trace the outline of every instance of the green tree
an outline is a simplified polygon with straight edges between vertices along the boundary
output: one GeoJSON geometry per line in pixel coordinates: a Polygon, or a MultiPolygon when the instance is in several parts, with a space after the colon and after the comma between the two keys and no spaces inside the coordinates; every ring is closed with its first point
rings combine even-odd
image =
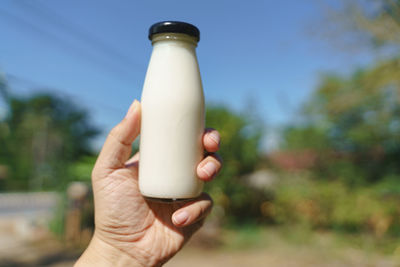
{"type": "Polygon", "coordinates": [[[320,84],[304,108],[302,124],[288,127],[284,135],[286,149],[302,149],[311,148],[318,153],[319,161],[317,168],[323,172],[318,173],[318,177],[333,178],[342,178],[351,183],[355,183],[377,181],[389,176],[400,176],[400,168],[397,162],[400,155],[400,50],[400,1],[387,0],[379,1],[347,1],[342,5],[338,5],[333,17],[340,18],[330,22],[344,27],[338,27],[343,36],[352,36],[351,40],[356,39],[366,45],[385,52],[385,57],[365,68],[354,72],[349,76],[329,75],[322,77],[320,84]]]}
{"type": "MultiPolygon", "coordinates": [[[[286,147],[292,149],[299,149],[311,148],[319,152],[320,159],[324,159],[325,164],[331,165],[340,162],[342,168],[353,169],[347,173],[369,182],[379,180],[391,173],[400,174],[400,168],[397,162],[400,155],[400,75],[400,61],[396,59],[379,64],[370,69],[355,72],[350,78],[331,76],[324,77],[320,85],[305,108],[304,115],[304,125],[288,128],[285,135],[286,147]]],[[[337,175],[340,175],[340,168],[335,167],[331,170],[337,175]]],[[[350,181],[356,177],[343,177],[350,181]]]]}
{"type": "Polygon", "coordinates": [[[49,94],[39,94],[25,98],[10,96],[8,101],[9,109],[6,117],[2,123],[4,129],[0,137],[0,141],[3,145],[0,159],[0,163],[9,167],[8,177],[0,185],[0,190],[37,190],[61,188],[71,178],[68,172],[70,164],[77,161],[83,156],[90,154],[91,150],[89,144],[90,139],[96,135],[97,131],[90,122],[87,112],[78,108],[71,102],[49,94]]]}
{"type": "Polygon", "coordinates": [[[228,220],[232,222],[241,222],[253,220],[260,215],[260,204],[265,198],[264,192],[258,191],[249,187],[244,180],[244,175],[253,172],[262,159],[259,151],[260,143],[264,128],[260,120],[251,114],[241,114],[233,111],[223,106],[211,106],[207,108],[206,116],[207,126],[217,128],[220,132],[222,141],[219,153],[223,159],[224,163],[224,167],[216,180],[207,185],[207,189],[211,194],[217,204],[222,206],[226,212],[228,220]]]}
{"type": "Polygon", "coordinates": [[[400,2],[397,0],[343,0],[339,1],[333,1],[329,4],[325,3],[325,12],[322,12],[322,20],[317,23],[323,31],[320,32],[321,37],[331,45],[350,50],[352,54],[361,52],[376,56],[391,56],[400,54],[400,2]]]}
{"type": "Polygon", "coordinates": [[[396,0],[385,0],[377,1],[371,0],[357,1],[349,1],[344,6],[348,12],[343,12],[343,14],[351,14],[350,21],[352,32],[357,31],[361,36],[365,36],[362,40],[376,48],[387,48],[394,49],[396,54],[400,53],[400,1],[396,0]]]}

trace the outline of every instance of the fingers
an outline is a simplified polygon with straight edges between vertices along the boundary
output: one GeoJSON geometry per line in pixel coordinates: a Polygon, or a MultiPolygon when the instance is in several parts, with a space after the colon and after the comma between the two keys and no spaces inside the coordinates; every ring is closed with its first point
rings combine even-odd
{"type": "Polygon", "coordinates": [[[112,129],[107,138],[104,144],[96,163],[95,167],[94,172],[99,169],[104,170],[116,169],[124,167],[125,163],[128,159],[130,155],[131,151],[131,147],[132,143],[138,135],[140,131],[140,127],[141,109],[140,104],[136,99],[131,105],[124,119],[116,126],[112,129]]]}
{"type": "Polygon", "coordinates": [[[200,179],[204,181],[209,181],[213,179],[220,170],[222,166],[222,161],[220,157],[216,154],[210,154],[200,162],[197,168],[197,174],[200,179]]]}
{"type": "MultiPolygon", "coordinates": [[[[212,153],[201,161],[197,168],[197,174],[200,179],[204,181],[211,181],[220,170],[222,166],[222,162],[220,158],[217,154],[212,153]]],[[[219,150],[220,142],[220,135],[218,131],[209,127],[205,132],[203,136],[203,143],[204,147],[207,152],[215,152],[219,150]]]]}
{"type": "Polygon", "coordinates": [[[218,151],[220,144],[220,136],[219,132],[214,129],[210,128],[206,129],[204,134],[203,137],[203,144],[206,151],[210,152],[214,152],[218,151]]]}
{"type": "Polygon", "coordinates": [[[183,207],[174,212],[172,216],[172,221],[175,226],[180,227],[191,225],[201,220],[207,216],[210,212],[213,204],[212,200],[208,194],[203,193],[196,201],[189,203],[183,207]]]}

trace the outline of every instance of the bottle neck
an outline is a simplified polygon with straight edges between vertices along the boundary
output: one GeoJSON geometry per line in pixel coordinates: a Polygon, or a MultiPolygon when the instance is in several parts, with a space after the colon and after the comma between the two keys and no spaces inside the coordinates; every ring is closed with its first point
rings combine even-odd
{"type": "Polygon", "coordinates": [[[163,43],[168,43],[181,45],[185,45],[185,46],[189,45],[195,47],[193,48],[197,47],[197,42],[196,38],[186,34],[176,33],[161,33],[157,34],[154,34],[152,38],[152,46],[163,43]]]}

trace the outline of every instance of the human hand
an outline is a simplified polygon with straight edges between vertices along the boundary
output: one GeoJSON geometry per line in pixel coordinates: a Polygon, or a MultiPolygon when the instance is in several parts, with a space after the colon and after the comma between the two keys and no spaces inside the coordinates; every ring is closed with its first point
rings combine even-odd
{"type": "MultiPolygon", "coordinates": [[[[141,105],[136,99],[132,104],[123,120],[110,132],[97,160],[92,173],[92,182],[95,206],[95,231],[92,239],[87,249],[74,266],[160,266],[178,252],[195,231],[200,228],[205,218],[211,210],[212,204],[211,198],[204,193],[196,199],[188,202],[168,203],[148,202],[140,193],[138,186],[138,167],[139,153],[130,158],[132,143],[140,133],[141,105]]],[[[219,133],[215,130],[207,129],[203,137],[203,145],[208,154],[198,165],[197,172],[199,179],[210,182],[221,168],[221,161],[215,153],[218,149],[220,140],[219,133]]]]}

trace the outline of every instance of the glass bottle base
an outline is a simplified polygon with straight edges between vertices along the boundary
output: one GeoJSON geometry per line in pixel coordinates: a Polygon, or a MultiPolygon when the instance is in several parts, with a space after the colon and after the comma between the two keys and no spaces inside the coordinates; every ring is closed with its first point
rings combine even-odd
{"type": "Polygon", "coordinates": [[[167,203],[173,203],[184,202],[188,202],[193,200],[196,198],[160,198],[150,197],[144,196],[144,198],[148,201],[154,202],[167,203]]]}

